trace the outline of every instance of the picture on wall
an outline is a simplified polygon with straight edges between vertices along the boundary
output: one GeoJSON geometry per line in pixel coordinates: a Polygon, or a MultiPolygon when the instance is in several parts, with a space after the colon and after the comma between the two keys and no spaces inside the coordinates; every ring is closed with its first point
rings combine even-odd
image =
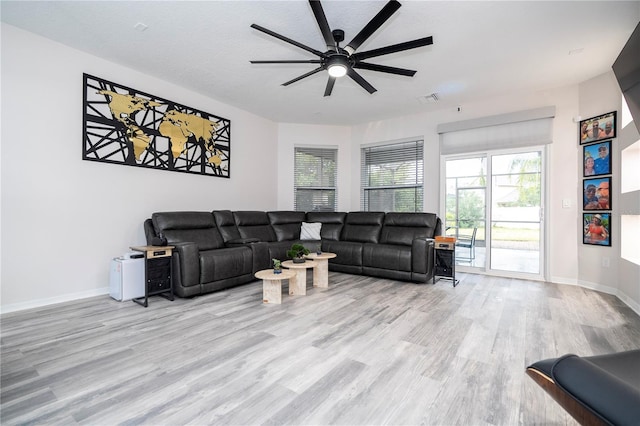
{"type": "Polygon", "coordinates": [[[84,73],[83,150],[83,160],[94,161],[229,178],[230,174],[230,120],[193,108],[89,75],[84,73]]]}
{"type": "Polygon", "coordinates": [[[610,154],[611,150],[611,141],[610,140],[583,146],[583,159],[584,163],[583,174],[584,177],[612,174],[611,163],[611,158],[610,154]]]}
{"type": "Polygon", "coordinates": [[[611,213],[583,213],[583,244],[606,246],[611,246],[611,240],[610,236],[611,232],[611,213]]]}
{"type": "Polygon", "coordinates": [[[616,120],[617,112],[613,111],[599,116],[580,121],[579,132],[579,143],[583,144],[595,142],[607,139],[611,139],[616,137],[616,120]]]}
{"type": "Polygon", "coordinates": [[[603,177],[605,178],[585,179],[583,181],[583,210],[611,210],[611,202],[610,193],[611,177],[603,177]]]}

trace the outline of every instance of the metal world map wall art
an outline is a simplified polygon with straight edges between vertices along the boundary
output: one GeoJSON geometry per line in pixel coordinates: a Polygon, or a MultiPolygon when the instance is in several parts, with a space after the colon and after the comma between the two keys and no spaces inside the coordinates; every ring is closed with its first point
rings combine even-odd
{"type": "Polygon", "coordinates": [[[230,120],[151,95],[89,75],[84,73],[83,160],[96,161],[157,169],[229,178],[230,174],[230,120]]]}

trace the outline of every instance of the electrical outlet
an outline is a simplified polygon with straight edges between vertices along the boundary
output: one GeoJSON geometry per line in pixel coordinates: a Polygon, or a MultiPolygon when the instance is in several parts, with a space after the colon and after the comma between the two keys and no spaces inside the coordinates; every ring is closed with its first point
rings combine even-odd
{"type": "Polygon", "coordinates": [[[601,259],[602,263],[602,267],[607,268],[611,267],[610,266],[610,258],[608,257],[602,257],[601,259]]]}

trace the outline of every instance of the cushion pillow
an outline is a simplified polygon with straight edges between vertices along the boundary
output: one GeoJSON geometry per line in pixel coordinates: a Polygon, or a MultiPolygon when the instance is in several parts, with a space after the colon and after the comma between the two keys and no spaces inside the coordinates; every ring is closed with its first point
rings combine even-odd
{"type": "Polygon", "coordinates": [[[320,240],[321,238],[320,234],[322,225],[322,223],[312,223],[302,222],[300,237],[301,240],[320,240]]]}

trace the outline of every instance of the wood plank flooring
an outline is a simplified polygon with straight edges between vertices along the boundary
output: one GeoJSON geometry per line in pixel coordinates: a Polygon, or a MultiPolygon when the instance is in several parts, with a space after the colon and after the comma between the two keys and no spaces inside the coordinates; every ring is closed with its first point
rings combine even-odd
{"type": "Polygon", "coordinates": [[[289,296],[283,287],[283,305],[263,305],[260,281],[221,292],[173,302],[154,296],[146,309],[131,302],[118,302],[104,296],[1,316],[1,361],[0,422],[4,425],[46,424],[135,425],[251,425],[255,424],[356,425],[458,425],[575,424],[572,419],[525,374],[525,367],[536,360],[572,353],[584,356],[640,348],[640,317],[615,297],[579,287],[467,274],[460,274],[461,282],[455,289],[446,281],[422,285],[330,272],[330,289],[312,288],[310,275],[305,296],[289,296]]]}

